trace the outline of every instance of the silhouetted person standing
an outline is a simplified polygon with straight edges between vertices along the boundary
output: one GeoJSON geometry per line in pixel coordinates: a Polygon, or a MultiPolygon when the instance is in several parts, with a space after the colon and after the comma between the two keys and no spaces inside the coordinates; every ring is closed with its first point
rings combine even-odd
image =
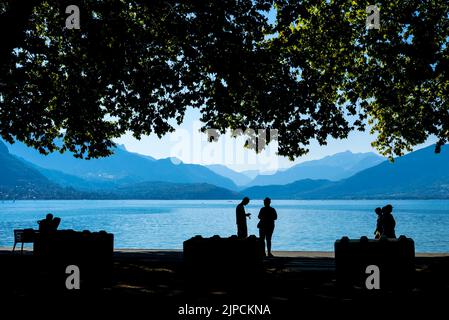
{"type": "Polygon", "coordinates": [[[260,211],[258,217],[260,220],[257,226],[259,229],[259,235],[263,246],[263,250],[265,254],[265,241],[266,239],[267,252],[269,257],[273,256],[271,252],[271,242],[272,236],[275,226],[275,220],[277,220],[277,213],[275,209],[270,206],[272,200],[268,197],[264,199],[264,207],[260,211]]]}
{"type": "Polygon", "coordinates": [[[240,238],[245,238],[248,236],[247,227],[247,223],[246,218],[251,216],[251,214],[245,212],[245,210],[244,206],[246,206],[250,201],[249,197],[244,197],[241,203],[237,205],[236,210],[236,216],[237,232],[237,236],[240,238]]]}
{"type": "Polygon", "coordinates": [[[382,211],[383,210],[379,207],[375,209],[375,213],[376,213],[378,217],[377,218],[376,228],[374,232],[375,238],[376,239],[380,239],[381,236],[383,232],[382,212],[382,211]]]}
{"type": "Polygon", "coordinates": [[[396,238],[395,229],[396,223],[394,218],[392,214],[393,208],[390,204],[382,208],[382,219],[383,231],[382,236],[386,236],[388,238],[396,238]]]}

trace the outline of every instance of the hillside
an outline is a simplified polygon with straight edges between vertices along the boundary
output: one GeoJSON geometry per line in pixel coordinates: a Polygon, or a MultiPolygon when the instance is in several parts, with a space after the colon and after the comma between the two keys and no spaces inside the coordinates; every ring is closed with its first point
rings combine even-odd
{"type": "Polygon", "coordinates": [[[106,192],[101,196],[107,199],[135,199],[144,200],[148,199],[161,200],[201,200],[224,199],[235,199],[240,198],[239,194],[235,192],[209,184],[185,184],[161,182],[145,182],[127,186],[123,186],[116,188],[110,192],[106,192]]]}
{"type": "Polygon", "coordinates": [[[373,153],[353,153],[348,151],[340,153],[317,160],[309,161],[301,163],[283,171],[279,171],[272,175],[259,175],[247,186],[266,185],[282,185],[291,183],[300,180],[310,179],[317,180],[327,180],[336,181],[347,178],[363,170],[374,166],[386,160],[385,159],[373,153]]]}
{"type": "Polygon", "coordinates": [[[386,161],[376,166],[364,170],[346,179],[336,182],[321,180],[301,180],[287,185],[273,185],[247,188],[241,193],[252,197],[262,197],[267,196],[280,199],[445,199],[449,198],[449,150],[447,146],[443,147],[440,154],[434,154],[434,146],[429,146],[396,159],[394,163],[386,161]]]}
{"type": "Polygon", "coordinates": [[[10,154],[6,146],[0,140],[0,199],[77,199],[85,197],[85,195],[70,188],[64,188],[52,182],[43,175],[31,165],[10,154]]]}
{"type": "Polygon", "coordinates": [[[8,145],[10,152],[37,166],[51,171],[44,172],[47,176],[60,182],[64,182],[71,186],[79,188],[81,180],[60,175],[54,171],[86,180],[91,185],[103,187],[113,187],[120,185],[149,181],[161,181],[175,183],[207,183],[226,188],[232,189],[236,188],[235,184],[229,179],[217,174],[211,170],[200,165],[188,164],[182,163],[176,164],[170,159],[164,159],[156,160],[153,158],[130,152],[123,147],[118,147],[114,149],[114,154],[106,158],[86,160],[74,158],[71,154],[67,153],[62,154],[58,153],[53,153],[46,156],[33,149],[28,147],[21,143],[16,143],[12,145],[8,145]]]}
{"type": "Polygon", "coordinates": [[[245,189],[241,191],[242,195],[250,197],[252,199],[264,199],[265,197],[269,197],[275,199],[302,199],[313,198],[315,193],[333,184],[334,182],[327,180],[315,180],[307,179],[305,180],[301,180],[290,184],[284,185],[256,186],[245,189]]]}
{"type": "Polygon", "coordinates": [[[75,185],[82,187],[100,188],[102,182],[97,180],[96,184],[90,181],[54,170],[44,169],[29,163],[9,153],[8,148],[0,140],[0,199],[7,200],[31,199],[35,200],[50,199],[234,199],[240,197],[237,193],[214,185],[203,183],[171,183],[158,181],[154,182],[143,182],[118,185],[107,184],[108,188],[99,189],[94,192],[78,191],[79,189],[62,186],[75,185]]]}

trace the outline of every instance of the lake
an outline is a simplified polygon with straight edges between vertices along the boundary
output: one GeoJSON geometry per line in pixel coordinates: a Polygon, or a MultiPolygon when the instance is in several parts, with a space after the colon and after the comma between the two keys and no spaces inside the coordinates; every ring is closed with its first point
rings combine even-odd
{"type": "MultiPolygon", "coordinates": [[[[115,248],[182,249],[183,241],[195,235],[211,236],[218,235],[225,237],[236,233],[235,218],[235,207],[239,201],[218,200],[208,201],[194,200],[188,201],[182,200],[172,201],[146,200],[84,201],[0,201],[0,247],[8,247],[13,245],[13,230],[23,228],[37,228],[37,220],[45,217],[48,212],[62,218],[60,229],[88,230],[95,231],[105,230],[115,235],[115,248]]],[[[365,235],[372,238],[376,223],[375,207],[391,203],[394,207],[393,214],[397,223],[396,232],[398,236],[403,234],[414,239],[417,252],[449,252],[449,200],[329,200],[325,201],[291,200],[273,200],[272,205],[277,211],[279,216],[273,238],[273,250],[333,251],[334,241],[346,235],[353,239],[365,235]]],[[[257,234],[257,215],[262,204],[262,200],[252,200],[245,211],[252,213],[252,219],[248,220],[248,234],[257,234]]]]}

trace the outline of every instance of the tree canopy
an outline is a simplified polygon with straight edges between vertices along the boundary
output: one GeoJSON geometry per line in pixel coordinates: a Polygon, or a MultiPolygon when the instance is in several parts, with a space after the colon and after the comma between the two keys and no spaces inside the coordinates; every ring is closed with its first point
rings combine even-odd
{"type": "Polygon", "coordinates": [[[432,136],[438,137],[437,151],[449,138],[449,47],[449,3],[444,0],[431,1],[405,0],[376,1],[380,11],[380,29],[368,30],[366,25],[368,1],[284,0],[108,0],[78,0],[81,22],[80,29],[65,29],[66,8],[72,1],[29,0],[25,2],[10,0],[0,5],[1,28],[8,33],[0,50],[0,134],[7,142],[22,141],[44,153],[69,150],[79,157],[97,157],[110,155],[114,139],[130,131],[137,138],[150,134],[161,136],[173,130],[171,120],[181,124],[187,107],[200,108],[205,129],[278,129],[279,155],[295,158],[306,153],[308,144],[313,140],[325,145],[329,138],[346,138],[351,130],[365,130],[367,124],[376,135],[374,146],[382,153],[389,156],[399,155],[432,136]]]}

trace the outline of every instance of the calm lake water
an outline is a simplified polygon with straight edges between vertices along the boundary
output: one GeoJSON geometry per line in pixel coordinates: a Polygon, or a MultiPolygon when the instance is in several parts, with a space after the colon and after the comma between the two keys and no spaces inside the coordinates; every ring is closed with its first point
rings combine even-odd
{"type": "MultiPolygon", "coordinates": [[[[43,218],[48,211],[62,218],[60,229],[88,230],[95,231],[104,230],[115,234],[115,248],[129,248],[182,249],[183,241],[195,235],[211,236],[218,235],[225,237],[236,233],[235,218],[235,207],[239,201],[186,201],[182,200],[176,201],[119,201],[17,201],[13,203],[9,201],[0,202],[0,246],[7,247],[13,245],[13,228],[37,228],[37,220],[43,218]]],[[[333,251],[333,242],[345,235],[355,239],[365,235],[372,237],[376,222],[375,207],[384,205],[390,202],[394,207],[394,214],[397,224],[397,236],[403,234],[414,239],[417,252],[449,252],[449,200],[412,200],[390,201],[371,200],[313,201],[273,200],[272,206],[276,208],[279,216],[273,238],[273,250],[308,250],[333,251]]],[[[247,211],[254,216],[248,222],[248,230],[250,234],[257,234],[257,214],[263,202],[259,200],[253,200],[247,207],[247,211]]]]}

